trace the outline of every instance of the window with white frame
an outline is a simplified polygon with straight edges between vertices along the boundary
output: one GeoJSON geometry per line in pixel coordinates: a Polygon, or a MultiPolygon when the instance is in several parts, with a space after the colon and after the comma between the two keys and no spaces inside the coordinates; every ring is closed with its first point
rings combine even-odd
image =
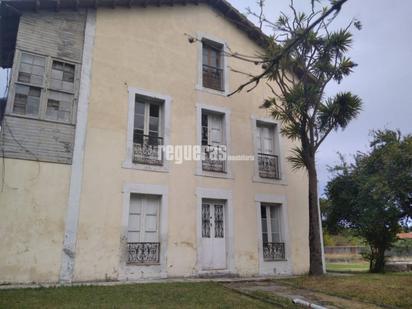
{"type": "Polygon", "coordinates": [[[202,39],[202,75],[203,87],[213,89],[213,90],[224,91],[224,72],[223,49],[223,45],[219,43],[206,39],[202,39]]]}
{"type": "Polygon", "coordinates": [[[202,109],[201,116],[201,139],[203,156],[202,161],[202,168],[204,171],[221,172],[226,172],[226,161],[224,157],[226,153],[226,147],[224,129],[224,114],[213,112],[206,110],[202,109]]]}
{"type": "Polygon", "coordinates": [[[285,260],[285,245],[283,241],[282,235],[281,222],[281,206],[273,204],[261,204],[261,215],[262,237],[263,253],[263,257],[265,261],[281,260],[285,260]]]}
{"type": "Polygon", "coordinates": [[[127,240],[128,250],[128,257],[127,262],[134,264],[158,264],[160,260],[160,232],[159,228],[160,216],[160,208],[161,196],[151,195],[133,194],[133,192],[130,196],[129,214],[127,240]]]}
{"type": "Polygon", "coordinates": [[[14,91],[14,97],[12,104],[11,112],[15,114],[54,121],[69,123],[73,122],[74,103],[75,95],[75,81],[76,65],[71,63],[25,52],[20,52],[20,55],[15,82],[14,91]]]}
{"type": "Polygon", "coordinates": [[[265,178],[278,179],[280,178],[279,165],[279,157],[275,147],[276,143],[275,135],[276,129],[275,125],[271,124],[263,123],[258,121],[256,125],[257,154],[259,174],[260,177],[265,178]]]}
{"type": "Polygon", "coordinates": [[[163,146],[163,111],[163,101],[145,96],[136,94],[135,96],[133,134],[133,156],[132,161],[135,163],[155,165],[162,165],[163,163],[161,150],[160,146],[163,146]]]}

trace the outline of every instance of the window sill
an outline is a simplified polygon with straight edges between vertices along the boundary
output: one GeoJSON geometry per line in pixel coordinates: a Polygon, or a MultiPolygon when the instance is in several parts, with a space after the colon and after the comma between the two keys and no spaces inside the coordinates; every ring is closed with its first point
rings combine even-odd
{"type": "Polygon", "coordinates": [[[226,90],[221,91],[212,89],[210,88],[206,88],[200,85],[196,85],[195,89],[199,91],[205,92],[210,94],[222,96],[227,97],[228,93],[228,91],[226,90]]]}
{"type": "Polygon", "coordinates": [[[160,266],[160,263],[126,263],[126,266],[131,267],[149,266],[160,266]]]}
{"type": "Polygon", "coordinates": [[[150,165],[140,164],[134,163],[129,160],[127,160],[122,163],[122,168],[126,169],[130,169],[147,171],[156,172],[167,173],[169,172],[169,168],[165,162],[163,166],[155,165],[150,165]]]}
{"type": "Polygon", "coordinates": [[[275,185],[279,185],[286,186],[288,185],[286,179],[280,178],[282,179],[277,179],[263,178],[256,174],[255,174],[252,179],[252,182],[257,183],[262,183],[275,185]]]}
{"type": "Polygon", "coordinates": [[[232,173],[226,172],[212,172],[206,171],[200,170],[202,171],[197,171],[195,174],[195,176],[208,177],[213,178],[230,179],[234,179],[231,174],[232,173]]]}
{"type": "Polygon", "coordinates": [[[58,124],[73,126],[75,126],[75,124],[71,122],[66,122],[53,120],[42,118],[41,118],[37,116],[24,115],[11,112],[7,113],[5,113],[5,116],[20,118],[34,120],[51,123],[58,124]]]}
{"type": "Polygon", "coordinates": [[[282,262],[286,262],[289,260],[285,259],[279,259],[275,260],[263,260],[263,262],[268,263],[282,262]]]}

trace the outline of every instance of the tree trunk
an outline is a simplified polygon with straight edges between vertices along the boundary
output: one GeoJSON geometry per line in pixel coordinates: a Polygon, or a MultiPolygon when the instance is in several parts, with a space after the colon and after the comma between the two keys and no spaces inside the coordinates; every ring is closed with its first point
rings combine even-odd
{"type": "Polygon", "coordinates": [[[371,263],[370,268],[370,272],[375,273],[382,273],[384,272],[385,264],[385,253],[386,249],[384,248],[376,248],[375,253],[371,260],[374,263],[371,263]]]}
{"type": "Polygon", "coordinates": [[[319,216],[318,199],[317,174],[315,160],[314,156],[311,156],[310,161],[308,165],[309,185],[309,236],[310,258],[310,275],[320,275],[324,274],[323,266],[322,251],[319,216]]]}

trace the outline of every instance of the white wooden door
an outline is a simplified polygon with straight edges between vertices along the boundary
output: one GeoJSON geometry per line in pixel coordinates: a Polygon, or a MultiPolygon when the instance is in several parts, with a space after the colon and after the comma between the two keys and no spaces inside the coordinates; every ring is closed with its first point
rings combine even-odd
{"type": "Polygon", "coordinates": [[[202,231],[201,246],[201,255],[200,259],[202,270],[219,270],[226,269],[226,241],[225,236],[226,232],[225,227],[225,206],[223,202],[209,201],[205,201],[202,203],[201,216],[202,231]]]}

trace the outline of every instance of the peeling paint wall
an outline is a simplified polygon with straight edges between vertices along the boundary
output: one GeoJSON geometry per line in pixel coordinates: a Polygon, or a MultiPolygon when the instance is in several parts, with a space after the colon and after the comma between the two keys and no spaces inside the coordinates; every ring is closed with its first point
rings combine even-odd
{"type": "MultiPolygon", "coordinates": [[[[227,41],[231,49],[246,54],[255,54],[258,48],[240,31],[207,5],[189,6],[99,9],[97,15],[95,43],[84,168],[84,180],[81,199],[74,281],[119,279],[119,271],[124,263],[122,242],[123,184],[128,183],[162,185],[168,187],[168,234],[167,273],[169,277],[196,275],[198,266],[196,230],[197,218],[196,188],[214,188],[232,191],[234,219],[234,269],[238,275],[256,275],[258,271],[258,259],[257,224],[255,194],[274,194],[286,196],[289,217],[288,228],[290,252],[289,260],[293,273],[307,272],[309,263],[308,241],[307,178],[303,172],[293,173],[286,162],[287,185],[274,185],[253,182],[253,162],[232,162],[233,178],[224,179],[196,176],[196,161],[185,162],[181,165],[171,164],[169,172],[154,172],[130,169],[122,167],[126,157],[126,141],[128,117],[128,87],[135,87],[170,96],[172,100],[171,133],[171,144],[196,144],[196,103],[227,108],[231,110],[231,154],[253,154],[251,115],[267,116],[266,112],[259,108],[268,91],[262,84],[252,92],[233,96],[229,98],[196,90],[197,76],[197,45],[189,43],[184,33],[192,34],[203,33],[227,41]]],[[[229,66],[248,72],[259,72],[259,67],[229,58],[229,66]]],[[[244,76],[230,72],[229,86],[231,90],[244,81],[244,76]]],[[[284,150],[289,150],[293,144],[283,138],[281,143],[284,150]]],[[[288,152],[284,151],[283,161],[288,152]]]]}
{"type": "Polygon", "coordinates": [[[68,183],[70,172],[70,166],[66,165],[11,159],[5,159],[4,164],[0,164],[0,175],[4,175],[4,182],[1,182],[0,200],[0,283],[57,282],[59,273],[61,250],[63,241],[64,223],[68,194],[68,183]]]}
{"type": "MultiPolygon", "coordinates": [[[[76,71],[74,83],[75,87],[72,114],[76,112],[79,83],[79,73],[81,69],[86,12],[82,10],[77,12],[69,11],[56,12],[42,11],[36,13],[26,12],[21,16],[17,36],[15,57],[12,72],[11,81],[4,124],[4,129],[0,136],[0,141],[4,151],[0,155],[10,158],[25,159],[68,164],[72,163],[75,126],[75,121],[67,123],[48,121],[34,117],[29,118],[22,115],[12,114],[12,107],[15,88],[14,84],[17,80],[19,61],[19,55],[23,52],[27,52],[69,62],[76,65],[76,71]]],[[[41,102],[45,101],[47,95],[45,89],[50,87],[50,83],[46,80],[42,88],[41,102]]],[[[42,103],[40,103],[40,115],[42,112],[42,103]]],[[[50,70],[46,63],[46,71],[50,70]]]]}

